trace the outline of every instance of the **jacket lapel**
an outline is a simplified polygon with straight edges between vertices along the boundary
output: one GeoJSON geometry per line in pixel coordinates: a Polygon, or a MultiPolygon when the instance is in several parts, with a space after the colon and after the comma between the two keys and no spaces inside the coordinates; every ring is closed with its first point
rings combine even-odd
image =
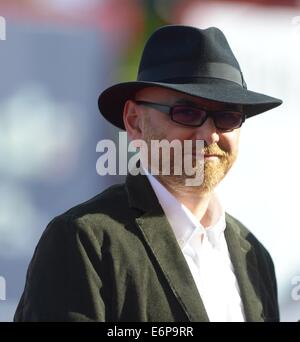
{"type": "Polygon", "coordinates": [[[130,206],[143,212],[136,219],[136,223],[159,266],[171,290],[181,306],[190,321],[209,321],[207,314],[191,273],[184,257],[176,240],[175,236],[150,184],[146,177],[141,175],[133,176],[127,176],[126,185],[130,206]]]}
{"type": "Polygon", "coordinates": [[[263,321],[263,307],[260,298],[259,279],[259,275],[257,271],[257,262],[255,254],[249,242],[242,236],[241,231],[236,222],[232,220],[230,216],[226,214],[226,224],[225,235],[231,259],[239,286],[247,323],[248,322],[255,321],[253,322],[263,321]]]}

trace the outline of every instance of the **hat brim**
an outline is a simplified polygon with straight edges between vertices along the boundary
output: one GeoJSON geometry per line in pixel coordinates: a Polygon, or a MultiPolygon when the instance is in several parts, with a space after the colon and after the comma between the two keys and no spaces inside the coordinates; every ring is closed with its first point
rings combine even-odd
{"type": "Polygon", "coordinates": [[[248,90],[233,82],[224,80],[207,78],[195,83],[178,83],[180,84],[153,82],[146,82],[136,81],[120,83],[108,88],[99,95],[98,102],[98,106],[101,113],[107,120],[117,127],[125,130],[123,119],[123,110],[125,102],[129,99],[133,99],[135,93],[142,88],[157,86],[177,91],[185,94],[210,100],[230,104],[237,104],[243,106],[243,111],[247,118],[262,113],[278,106],[282,103],[282,100],[259,93],[248,90]]]}

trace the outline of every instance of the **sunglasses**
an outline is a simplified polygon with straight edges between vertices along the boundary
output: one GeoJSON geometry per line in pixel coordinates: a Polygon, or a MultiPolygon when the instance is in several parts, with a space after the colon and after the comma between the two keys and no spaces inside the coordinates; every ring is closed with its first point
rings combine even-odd
{"type": "Polygon", "coordinates": [[[190,105],[178,104],[172,106],[145,101],[141,101],[137,100],[136,103],[142,105],[155,109],[169,115],[172,121],[185,126],[192,127],[201,127],[208,117],[212,118],[217,129],[224,132],[228,132],[238,128],[242,125],[245,120],[245,116],[242,112],[233,110],[226,110],[210,111],[204,108],[194,107],[190,105]]]}

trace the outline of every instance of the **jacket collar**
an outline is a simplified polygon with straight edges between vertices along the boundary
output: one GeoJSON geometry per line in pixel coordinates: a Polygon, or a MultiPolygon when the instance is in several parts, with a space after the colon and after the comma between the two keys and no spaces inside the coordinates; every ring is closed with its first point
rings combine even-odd
{"type": "MultiPolygon", "coordinates": [[[[135,220],[136,224],[152,253],[156,261],[163,273],[168,284],[190,321],[209,321],[209,319],[191,273],[184,257],[177,242],[173,231],[146,176],[140,174],[136,176],[128,175],[126,181],[126,188],[130,207],[140,211],[135,220]]],[[[255,255],[252,250],[251,245],[241,233],[238,225],[230,216],[226,214],[226,223],[225,236],[232,262],[239,285],[247,321],[259,321],[263,320],[262,313],[262,305],[259,299],[259,281],[256,267],[257,263],[255,255]]]]}

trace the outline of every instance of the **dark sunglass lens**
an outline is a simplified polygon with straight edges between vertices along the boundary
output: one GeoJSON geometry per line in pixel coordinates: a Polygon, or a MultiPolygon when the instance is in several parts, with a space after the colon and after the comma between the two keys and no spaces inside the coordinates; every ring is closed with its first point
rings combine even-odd
{"type": "Polygon", "coordinates": [[[217,128],[227,130],[234,129],[240,127],[242,123],[243,119],[243,117],[241,113],[237,112],[222,112],[214,114],[214,118],[215,124],[217,128]]]}
{"type": "Polygon", "coordinates": [[[173,107],[171,112],[173,121],[180,123],[184,125],[195,126],[200,125],[202,124],[206,117],[206,113],[204,110],[187,106],[178,105],[173,107]]]}

